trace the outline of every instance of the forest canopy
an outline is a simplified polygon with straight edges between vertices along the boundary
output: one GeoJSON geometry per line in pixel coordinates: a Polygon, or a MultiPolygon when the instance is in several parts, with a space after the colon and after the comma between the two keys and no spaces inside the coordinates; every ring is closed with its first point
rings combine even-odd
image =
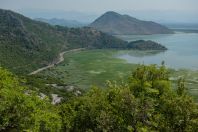
{"type": "Polygon", "coordinates": [[[184,79],[179,79],[177,88],[174,90],[169,79],[169,74],[165,66],[163,65],[159,67],[155,65],[146,66],[141,64],[128,78],[128,80],[123,80],[124,83],[108,82],[106,88],[94,87],[84,94],[80,96],[75,96],[68,100],[56,105],[51,105],[49,98],[41,98],[38,93],[28,88],[25,84],[25,80],[19,78],[3,68],[0,68],[0,130],[9,131],[13,130],[24,131],[102,131],[132,131],[136,132],[155,131],[176,131],[180,132],[185,131],[196,131],[198,128],[198,106],[188,94],[185,85],[184,79]]]}

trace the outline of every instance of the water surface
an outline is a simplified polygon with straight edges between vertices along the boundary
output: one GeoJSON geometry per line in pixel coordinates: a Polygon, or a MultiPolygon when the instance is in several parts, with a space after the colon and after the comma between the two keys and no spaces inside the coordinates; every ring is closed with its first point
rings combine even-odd
{"type": "Polygon", "coordinates": [[[130,63],[147,64],[159,64],[163,61],[166,61],[165,62],[169,67],[177,69],[183,68],[188,69],[198,70],[198,33],[186,33],[178,32],[174,34],[168,34],[148,35],[123,35],[117,36],[125,40],[130,41],[141,40],[139,39],[148,40],[152,40],[161,44],[167,47],[169,49],[168,50],[164,52],[146,51],[132,51],[122,52],[117,54],[116,57],[119,58],[123,59],[130,63]]]}

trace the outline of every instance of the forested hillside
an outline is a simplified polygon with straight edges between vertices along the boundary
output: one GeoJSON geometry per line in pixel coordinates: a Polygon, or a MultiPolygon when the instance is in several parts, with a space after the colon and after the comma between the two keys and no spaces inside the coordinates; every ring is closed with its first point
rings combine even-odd
{"type": "Polygon", "coordinates": [[[153,65],[151,66],[147,66],[141,65],[128,78],[128,80],[123,80],[122,84],[114,82],[108,82],[108,86],[104,89],[94,87],[84,94],[80,96],[76,96],[70,97],[70,99],[56,105],[51,105],[48,97],[43,97],[35,91],[30,89],[26,84],[25,81],[15,76],[11,73],[4,69],[0,68],[0,114],[0,131],[38,131],[42,132],[45,131],[56,132],[66,131],[71,132],[98,131],[115,132],[126,131],[137,132],[158,131],[173,132],[171,131],[182,132],[195,132],[198,128],[198,107],[197,105],[188,94],[183,79],[179,79],[177,88],[173,91],[168,72],[164,66],[158,67],[153,65]]]}
{"type": "Polygon", "coordinates": [[[16,73],[28,73],[38,68],[46,65],[55,61],[59,53],[63,51],[78,48],[88,48],[90,49],[95,48],[99,49],[103,48],[124,49],[138,49],[145,50],[148,46],[148,50],[160,50],[164,47],[154,42],[150,43],[149,41],[141,41],[141,45],[143,44],[144,46],[139,46],[139,48],[132,46],[132,44],[120,39],[115,37],[96,30],[92,28],[88,27],[80,28],[70,28],[58,26],[52,26],[46,23],[35,21],[14,12],[0,9],[0,66],[5,67],[16,73]]]}
{"type": "Polygon", "coordinates": [[[19,14],[15,13],[11,11],[1,9],[0,12],[0,62],[1,66],[5,67],[13,71],[18,73],[22,72],[27,73],[39,67],[46,65],[56,58],[61,51],[66,50],[73,48],[88,47],[96,48],[109,47],[113,44],[116,47],[120,47],[118,46],[126,43],[126,42],[111,36],[105,34],[90,28],[69,28],[57,26],[51,26],[48,24],[32,20],[19,14]]]}
{"type": "Polygon", "coordinates": [[[136,40],[138,41],[134,41],[127,44],[129,45],[127,47],[130,49],[145,50],[166,50],[168,49],[164,46],[160,44],[153,41],[147,40],[149,41],[140,40],[136,40]]]}
{"type": "Polygon", "coordinates": [[[32,21],[32,20],[14,12],[5,10],[0,10],[0,63],[3,67],[7,67],[13,71],[21,72],[19,71],[28,72],[38,67],[46,64],[52,61],[60,51],[62,49],[66,48],[67,43],[68,44],[63,35],[56,30],[56,28],[44,23],[32,21]]]}

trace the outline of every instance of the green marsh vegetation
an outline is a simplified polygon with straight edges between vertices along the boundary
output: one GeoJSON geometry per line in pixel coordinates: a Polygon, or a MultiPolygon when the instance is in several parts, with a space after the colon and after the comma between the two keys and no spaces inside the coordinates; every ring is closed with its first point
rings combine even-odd
{"type": "MultiPolygon", "coordinates": [[[[128,51],[122,50],[85,50],[87,51],[72,52],[74,53],[65,54],[65,61],[55,67],[45,71],[41,72],[40,75],[43,75],[47,77],[52,76],[60,80],[69,85],[73,85],[80,88],[84,89],[88,89],[92,86],[95,85],[103,87],[105,86],[107,80],[112,80],[119,81],[127,78],[128,75],[137,68],[138,64],[134,64],[128,63],[125,61],[121,59],[116,58],[115,55],[118,54],[125,52],[125,53],[128,51]]],[[[185,78],[186,84],[188,87],[189,92],[193,95],[193,96],[198,102],[198,80],[197,75],[198,77],[198,71],[194,71],[185,69],[176,70],[172,69],[169,69],[170,75],[170,79],[173,83],[173,87],[177,84],[177,80],[181,77],[185,78]]],[[[153,51],[149,51],[147,52],[143,52],[148,55],[157,53],[158,51],[157,52],[153,51]]],[[[133,55],[138,54],[136,55],[140,55],[138,51],[133,51],[133,55]]],[[[128,52],[131,53],[132,55],[132,52],[128,52]]]]}

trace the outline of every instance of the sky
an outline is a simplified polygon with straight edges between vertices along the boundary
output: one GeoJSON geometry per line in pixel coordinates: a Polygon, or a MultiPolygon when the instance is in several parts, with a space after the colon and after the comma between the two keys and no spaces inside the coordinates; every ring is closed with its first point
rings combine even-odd
{"type": "Polygon", "coordinates": [[[178,22],[183,23],[198,23],[198,0],[0,0],[0,8],[13,10],[33,18],[38,17],[50,18],[54,18],[75,19],[81,21],[88,21],[86,22],[92,21],[96,18],[102,14],[107,11],[115,11],[122,14],[127,14],[136,17],[140,19],[149,20],[153,20],[159,22],[170,23],[174,23],[178,22]]]}

